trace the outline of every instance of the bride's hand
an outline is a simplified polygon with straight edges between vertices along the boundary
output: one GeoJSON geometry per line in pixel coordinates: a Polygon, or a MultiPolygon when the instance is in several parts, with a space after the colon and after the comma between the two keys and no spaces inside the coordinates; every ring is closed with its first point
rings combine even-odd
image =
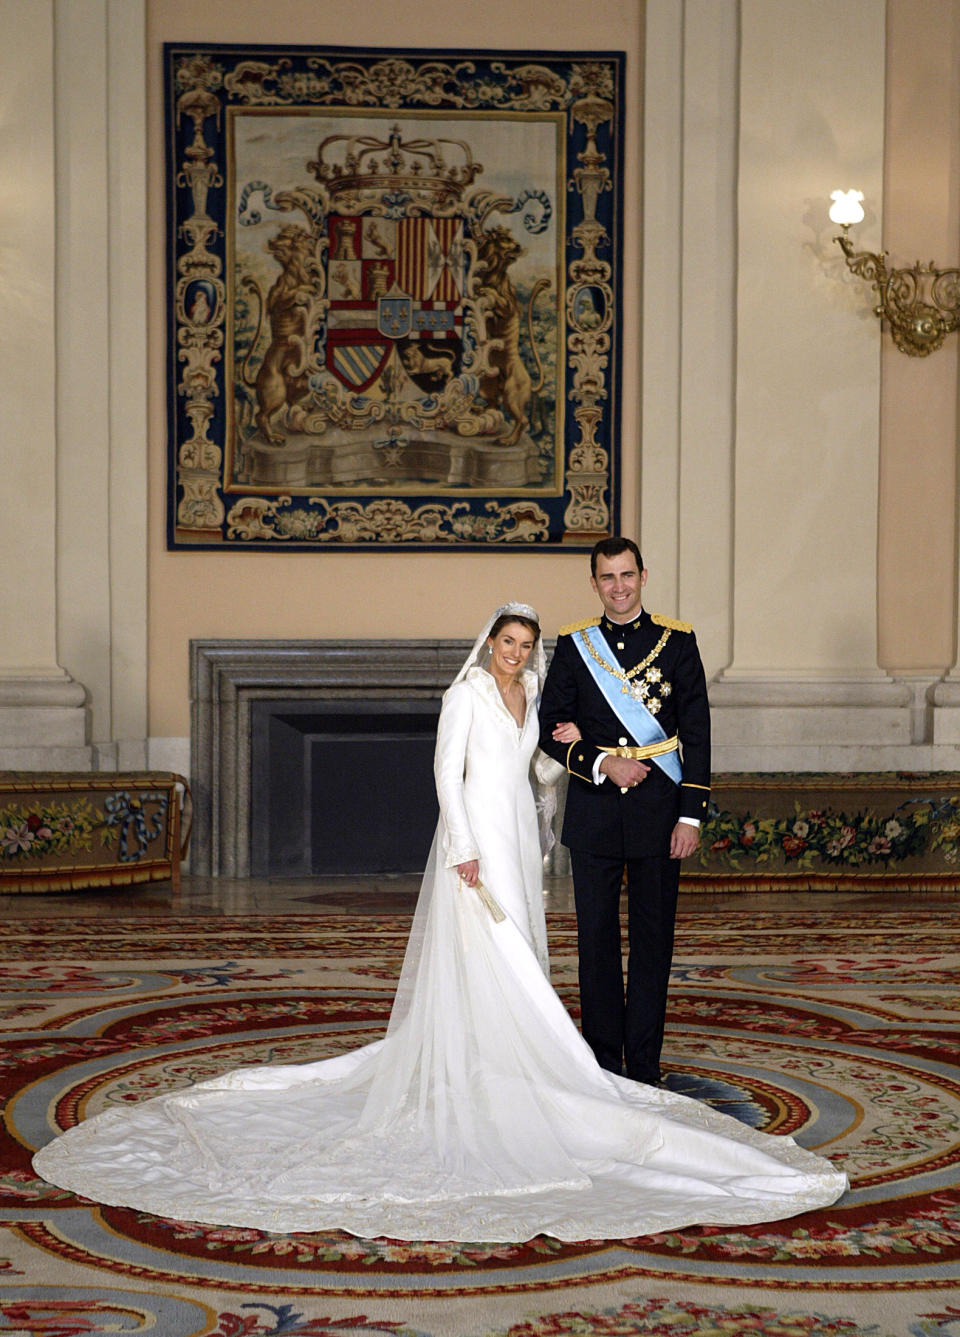
{"type": "Polygon", "coordinates": [[[582,736],[580,730],[574,722],[561,722],[553,729],[552,736],[555,741],[568,744],[578,741],[582,736]]]}
{"type": "Polygon", "coordinates": [[[479,865],[477,860],[471,860],[457,866],[460,877],[467,885],[472,887],[476,885],[479,879],[479,865]]]}

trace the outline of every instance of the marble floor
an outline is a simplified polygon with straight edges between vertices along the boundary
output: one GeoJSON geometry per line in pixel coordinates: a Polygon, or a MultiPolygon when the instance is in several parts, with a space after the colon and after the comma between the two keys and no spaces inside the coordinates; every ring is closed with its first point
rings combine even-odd
{"type": "MultiPolygon", "coordinates": [[[[59,894],[0,894],[0,916],[11,919],[165,916],[206,916],[413,913],[419,884],[417,876],[300,878],[296,879],[229,879],[184,875],[178,894],[167,881],[120,889],[106,888],[59,894]]],[[[954,891],[929,893],[885,892],[792,892],[715,894],[681,893],[680,906],[682,910],[765,913],[814,911],[825,914],[846,906],[861,910],[960,903],[960,886],[954,891]]],[[[570,877],[547,878],[544,891],[547,914],[573,911],[574,904],[570,877]]]]}

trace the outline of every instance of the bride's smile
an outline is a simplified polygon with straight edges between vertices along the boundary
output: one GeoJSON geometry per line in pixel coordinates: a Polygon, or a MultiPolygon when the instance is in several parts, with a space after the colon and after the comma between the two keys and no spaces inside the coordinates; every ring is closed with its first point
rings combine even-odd
{"type": "Polygon", "coordinates": [[[489,639],[490,651],[490,661],[489,670],[502,688],[507,686],[527,664],[535,643],[532,634],[520,623],[509,623],[493,638],[489,639]]]}

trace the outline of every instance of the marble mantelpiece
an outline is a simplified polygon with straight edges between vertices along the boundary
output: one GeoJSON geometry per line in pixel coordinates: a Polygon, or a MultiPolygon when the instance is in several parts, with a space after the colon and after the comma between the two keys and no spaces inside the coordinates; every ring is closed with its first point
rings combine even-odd
{"type": "MultiPolygon", "coordinates": [[[[191,699],[191,781],[195,805],[191,871],[200,875],[247,877],[251,867],[251,709],[254,701],[266,699],[360,702],[386,698],[402,701],[415,698],[439,700],[458,671],[473,642],[461,640],[274,641],[274,640],[193,640],[190,645],[191,699]]],[[[562,872],[563,851],[557,848],[550,871],[562,872]]]]}

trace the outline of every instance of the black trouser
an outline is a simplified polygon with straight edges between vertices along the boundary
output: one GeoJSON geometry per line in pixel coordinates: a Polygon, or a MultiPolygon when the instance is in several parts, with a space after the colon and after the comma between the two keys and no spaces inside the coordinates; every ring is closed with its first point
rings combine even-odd
{"type": "Polygon", "coordinates": [[[620,1074],[624,1057],[628,1077],[652,1083],[660,1079],[659,1057],[662,1046],[681,861],[660,856],[627,860],[629,958],[626,996],[624,990],[619,910],[624,862],[573,849],[571,855],[578,928],[579,976],[583,1034],[602,1067],[620,1074]]]}

